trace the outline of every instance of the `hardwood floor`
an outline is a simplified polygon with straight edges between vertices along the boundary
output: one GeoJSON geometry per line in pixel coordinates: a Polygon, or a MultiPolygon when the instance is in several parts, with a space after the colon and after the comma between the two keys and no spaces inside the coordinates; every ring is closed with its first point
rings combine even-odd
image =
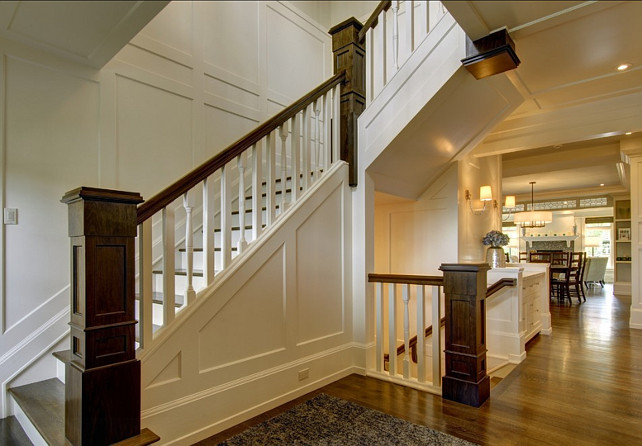
{"type": "Polygon", "coordinates": [[[611,287],[589,290],[586,303],[560,305],[552,303],[553,334],[536,336],[527,347],[527,359],[491,390],[491,399],[478,409],[447,401],[429,394],[367,377],[352,375],[236,427],[203,441],[200,445],[212,445],[254,424],[271,417],[320,392],[339,397],[483,445],[625,445],[642,444],[642,330],[630,330],[628,326],[630,297],[613,297],[611,287]]]}

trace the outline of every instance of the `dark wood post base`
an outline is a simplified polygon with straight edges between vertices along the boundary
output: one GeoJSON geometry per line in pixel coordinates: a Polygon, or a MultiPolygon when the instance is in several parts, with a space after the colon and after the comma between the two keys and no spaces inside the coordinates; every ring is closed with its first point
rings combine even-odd
{"type": "Polygon", "coordinates": [[[485,306],[488,264],[442,264],[440,268],[444,273],[445,313],[445,375],[442,380],[442,398],[476,407],[480,406],[490,397],[490,380],[486,373],[486,310],[485,306]]]}
{"type": "Polygon", "coordinates": [[[143,201],[140,194],[83,187],[67,193],[61,201],[69,206],[69,235],[71,239],[71,344],[69,361],[66,365],[65,406],[65,433],[69,444],[99,446],[112,444],[140,434],[141,382],[140,362],[135,357],[135,241],[137,225],[137,204],[143,201]]]}

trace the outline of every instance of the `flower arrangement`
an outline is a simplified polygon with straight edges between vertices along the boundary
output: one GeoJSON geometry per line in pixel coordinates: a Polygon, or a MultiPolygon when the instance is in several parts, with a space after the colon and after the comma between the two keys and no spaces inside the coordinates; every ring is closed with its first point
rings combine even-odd
{"type": "Polygon", "coordinates": [[[490,245],[493,247],[498,247],[508,245],[510,239],[508,235],[496,230],[492,230],[485,235],[482,240],[483,245],[490,245]]]}

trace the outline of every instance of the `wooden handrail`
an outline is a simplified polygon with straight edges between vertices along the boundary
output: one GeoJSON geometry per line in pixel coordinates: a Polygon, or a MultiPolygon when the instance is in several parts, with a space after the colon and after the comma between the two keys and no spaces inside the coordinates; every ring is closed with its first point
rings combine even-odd
{"type": "Polygon", "coordinates": [[[378,20],[378,16],[382,11],[386,11],[390,8],[392,4],[392,0],[382,0],[377,6],[373,12],[367,20],[363,27],[360,31],[358,35],[358,41],[361,43],[364,39],[366,34],[369,29],[376,27],[378,20]]]}
{"type": "Polygon", "coordinates": [[[368,275],[368,282],[395,283],[401,283],[418,285],[422,285],[443,286],[443,277],[441,276],[408,275],[392,274],[376,274],[372,273],[368,275]]]}
{"type": "Polygon", "coordinates": [[[515,286],[517,284],[517,280],[513,278],[502,278],[487,288],[486,297],[489,297],[501,289],[505,287],[511,286],[515,286]]]}
{"type": "Polygon", "coordinates": [[[239,155],[284,123],[317,99],[345,80],[346,76],[345,70],[342,70],[326,81],[265,122],[249,133],[229,146],[224,150],[163,190],[139,206],[137,212],[137,224],[140,224],[165,207],[239,155]]]}

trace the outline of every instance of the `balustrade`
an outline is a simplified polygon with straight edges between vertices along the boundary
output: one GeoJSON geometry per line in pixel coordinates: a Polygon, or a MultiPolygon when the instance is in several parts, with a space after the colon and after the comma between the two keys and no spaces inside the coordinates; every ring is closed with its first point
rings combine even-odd
{"type": "Polygon", "coordinates": [[[137,283],[138,296],[137,315],[140,322],[138,345],[145,348],[151,344],[157,329],[169,325],[178,312],[193,303],[199,291],[213,284],[216,276],[231,265],[234,259],[245,252],[276,219],[301,198],[321,177],[320,173],[340,161],[338,144],[340,87],[346,73],[341,72],[203,165],[138,208],[137,283]],[[182,249],[182,256],[175,256],[178,249],[182,249]]]}

